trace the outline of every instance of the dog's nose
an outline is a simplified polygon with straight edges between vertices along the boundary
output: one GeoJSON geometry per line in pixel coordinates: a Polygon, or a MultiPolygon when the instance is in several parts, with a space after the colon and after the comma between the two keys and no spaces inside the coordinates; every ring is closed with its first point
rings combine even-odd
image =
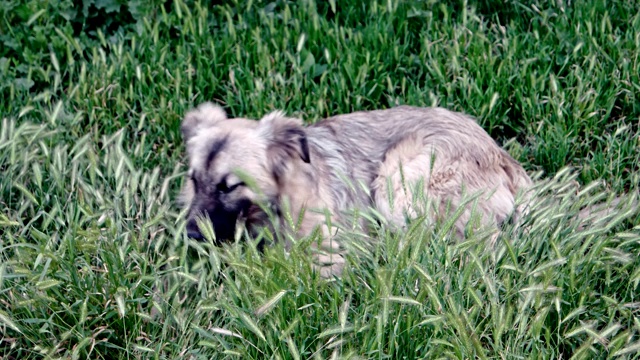
{"type": "Polygon", "coordinates": [[[188,237],[198,241],[202,241],[204,238],[201,232],[198,227],[197,223],[194,221],[189,221],[187,225],[187,235],[188,237]]]}
{"type": "Polygon", "coordinates": [[[199,241],[203,240],[204,238],[201,232],[197,230],[187,230],[187,233],[188,237],[193,239],[199,241]]]}

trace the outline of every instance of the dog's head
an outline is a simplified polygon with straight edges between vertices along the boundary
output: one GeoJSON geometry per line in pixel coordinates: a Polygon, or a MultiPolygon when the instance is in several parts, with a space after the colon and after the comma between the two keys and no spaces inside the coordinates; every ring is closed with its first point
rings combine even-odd
{"type": "Polygon", "coordinates": [[[237,223],[240,218],[244,219],[247,226],[261,226],[266,221],[263,207],[276,205],[284,178],[297,161],[310,162],[309,153],[305,131],[300,120],[287,117],[280,111],[269,113],[259,121],[239,118],[228,119],[222,107],[209,103],[205,103],[185,114],[181,127],[182,134],[186,145],[189,162],[188,178],[181,194],[182,203],[188,207],[187,232],[189,237],[200,240],[203,236],[198,223],[198,219],[207,218],[211,221],[217,242],[233,240],[237,223]]]}

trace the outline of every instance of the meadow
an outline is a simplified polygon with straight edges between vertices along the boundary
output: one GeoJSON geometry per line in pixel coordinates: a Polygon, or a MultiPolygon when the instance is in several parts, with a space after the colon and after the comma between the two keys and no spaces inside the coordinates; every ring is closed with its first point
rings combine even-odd
{"type": "Polygon", "coordinates": [[[357,359],[524,359],[640,358],[640,212],[633,202],[638,192],[640,159],[640,3],[634,0],[504,0],[409,1],[393,0],[213,1],[105,0],[0,1],[0,359],[357,359]],[[353,233],[344,277],[326,281],[313,272],[307,251],[313,239],[298,239],[287,254],[279,244],[260,254],[251,243],[220,247],[188,240],[176,199],[186,167],[179,127],[184,112],[203,101],[217,101],[233,116],[258,118],[276,108],[311,122],[333,114],[405,104],[444,107],[474,115],[480,124],[538,179],[541,199],[520,228],[506,225],[495,247],[486,247],[487,233],[478,232],[459,242],[449,237],[446,224],[428,227],[419,218],[400,234],[379,228],[377,244],[367,247],[358,233],[353,233]],[[580,218],[576,214],[586,206],[607,202],[620,195],[620,205],[607,216],[580,218]]]}

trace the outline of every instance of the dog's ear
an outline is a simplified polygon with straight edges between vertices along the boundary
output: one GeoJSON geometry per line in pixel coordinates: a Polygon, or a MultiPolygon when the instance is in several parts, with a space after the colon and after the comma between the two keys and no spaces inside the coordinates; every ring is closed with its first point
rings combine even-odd
{"type": "Polygon", "coordinates": [[[228,119],[224,110],[219,106],[210,102],[206,102],[199,105],[198,107],[187,112],[181,124],[181,130],[184,141],[187,141],[202,129],[211,127],[220,121],[228,119]]]}
{"type": "Polygon", "coordinates": [[[274,173],[281,173],[278,169],[285,165],[287,161],[294,157],[298,157],[306,163],[310,163],[310,156],[306,133],[301,120],[287,117],[280,110],[269,114],[262,118],[259,125],[258,130],[267,142],[267,155],[273,166],[274,173]]]}

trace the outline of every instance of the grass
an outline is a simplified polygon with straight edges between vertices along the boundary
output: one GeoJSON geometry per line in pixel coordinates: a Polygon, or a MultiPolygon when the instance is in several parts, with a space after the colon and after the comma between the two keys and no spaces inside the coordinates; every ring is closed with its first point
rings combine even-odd
{"type": "Polygon", "coordinates": [[[141,13],[138,1],[113,8],[97,2],[83,18],[70,2],[0,2],[0,295],[0,358],[174,359],[247,358],[317,359],[326,358],[638,358],[640,347],[640,218],[629,193],[637,192],[640,143],[640,5],[634,1],[415,1],[226,1],[218,5],[178,1],[158,3],[141,13]],[[204,100],[218,100],[234,116],[258,117],[279,107],[310,122],[331,114],[403,104],[439,105],[471,114],[530,171],[544,173],[538,189],[543,199],[524,220],[525,228],[506,227],[494,250],[486,247],[486,234],[474,234],[463,242],[454,242],[441,227],[424,226],[419,218],[405,233],[394,234],[380,228],[375,246],[365,246],[361,234],[352,234],[349,262],[344,278],[326,282],[311,271],[307,249],[312,239],[299,239],[288,255],[278,246],[261,255],[251,246],[216,247],[188,242],[175,200],[185,168],[178,123],[187,109],[204,100]],[[609,215],[584,220],[575,216],[583,206],[610,198],[623,193],[620,207],[609,215]],[[88,25],[86,20],[107,16],[121,24],[88,25]]]}

